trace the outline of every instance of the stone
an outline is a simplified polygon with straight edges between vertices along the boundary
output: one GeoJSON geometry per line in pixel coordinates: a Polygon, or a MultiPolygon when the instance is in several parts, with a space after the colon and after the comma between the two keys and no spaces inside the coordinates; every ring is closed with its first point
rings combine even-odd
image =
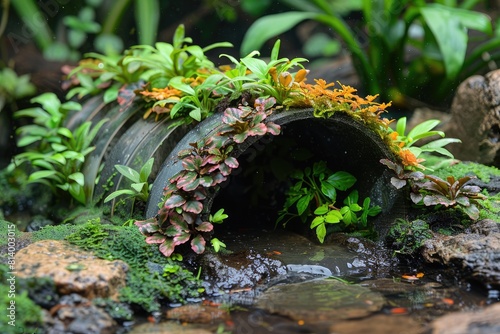
{"type": "Polygon", "coordinates": [[[286,284],[273,286],[257,298],[256,306],[265,310],[271,313],[289,317],[297,321],[303,321],[306,323],[315,323],[358,318],[367,316],[375,312],[380,311],[385,302],[384,298],[380,293],[374,292],[367,288],[354,284],[348,284],[332,279],[327,279],[323,280],[317,280],[300,283],[286,284]]]}
{"type": "Polygon", "coordinates": [[[446,266],[456,266],[464,277],[477,280],[484,284],[500,285],[500,232],[498,232],[498,223],[490,220],[479,221],[470,229],[476,233],[462,233],[454,236],[438,235],[431,239],[426,240],[423,244],[422,250],[422,254],[426,262],[442,264],[446,266]]]}
{"type": "Polygon", "coordinates": [[[500,320],[499,316],[500,312],[500,303],[497,303],[476,311],[462,312],[457,312],[445,315],[433,321],[430,326],[432,329],[432,334],[462,334],[466,333],[483,334],[500,333],[500,320]]]}
{"type": "Polygon", "coordinates": [[[475,75],[468,78],[460,84],[455,95],[451,108],[451,118],[449,123],[444,130],[447,136],[451,138],[458,138],[462,140],[462,144],[452,144],[447,147],[454,155],[457,159],[464,160],[475,161],[484,164],[500,167],[500,70],[495,70],[483,75],[475,75]]]}
{"type": "Polygon", "coordinates": [[[189,304],[170,309],[166,313],[166,318],[172,320],[177,320],[182,322],[193,323],[211,324],[215,323],[219,323],[225,320],[229,319],[229,312],[216,306],[211,306],[196,304],[189,304]]]}
{"type": "Polygon", "coordinates": [[[39,277],[48,277],[52,278],[58,292],[63,295],[77,293],[89,299],[100,297],[104,298],[108,297],[113,298],[117,297],[119,289],[125,286],[128,265],[122,261],[117,260],[111,261],[100,259],[91,252],[83,251],[64,241],[44,240],[32,244],[18,251],[15,257],[17,268],[17,274],[18,278],[39,277]]]}
{"type": "Polygon", "coordinates": [[[46,331],[47,334],[84,334],[88,333],[99,334],[103,334],[114,333],[117,327],[116,323],[106,312],[92,304],[89,300],[77,294],[71,294],[62,297],[57,305],[51,309],[50,314],[45,313],[44,325],[49,328],[46,331]]]}
{"type": "Polygon", "coordinates": [[[378,314],[367,318],[336,322],[335,324],[331,325],[329,333],[359,333],[382,334],[393,333],[416,334],[420,334],[424,332],[424,326],[411,317],[406,315],[397,315],[399,316],[380,314],[378,314]]]}
{"type": "Polygon", "coordinates": [[[204,254],[201,263],[207,278],[216,288],[225,290],[247,288],[254,288],[257,284],[261,284],[267,282],[272,278],[286,273],[286,268],[281,261],[269,258],[252,250],[248,250],[224,256],[217,254],[208,253],[204,254]]]}
{"type": "Polygon", "coordinates": [[[163,334],[176,334],[180,333],[185,334],[210,334],[215,332],[209,328],[204,328],[199,325],[184,324],[180,324],[175,321],[166,321],[168,322],[152,323],[146,323],[135,326],[128,334],[142,334],[146,333],[163,334]]]}

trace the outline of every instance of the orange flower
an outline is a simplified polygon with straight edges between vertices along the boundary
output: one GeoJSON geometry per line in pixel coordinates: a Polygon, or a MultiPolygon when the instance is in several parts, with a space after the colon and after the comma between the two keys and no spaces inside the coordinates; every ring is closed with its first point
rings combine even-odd
{"type": "Polygon", "coordinates": [[[425,159],[419,159],[408,149],[403,149],[399,151],[399,156],[401,157],[403,165],[406,166],[412,166],[417,167],[422,169],[426,168],[419,163],[425,161],[425,159]]]}
{"type": "Polygon", "coordinates": [[[170,98],[175,97],[179,98],[180,97],[182,93],[181,91],[176,89],[169,86],[168,87],[162,88],[154,88],[150,91],[144,90],[145,91],[140,91],[140,94],[144,96],[147,100],[158,100],[156,101],[164,100],[170,98]]]}

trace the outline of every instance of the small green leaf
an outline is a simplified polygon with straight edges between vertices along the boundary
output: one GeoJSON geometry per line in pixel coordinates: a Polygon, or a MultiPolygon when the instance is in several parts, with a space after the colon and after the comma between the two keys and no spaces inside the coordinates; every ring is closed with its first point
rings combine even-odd
{"type": "Polygon", "coordinates": [[[221,223],[229,216],[226,214],[224,214],[224,210],[225,209],[221,208],[212,216],[211,214],[210,217],[210,222],[215,223],[221,223]]]}
{"type": "Polygon", "coordinates": [[[151,174],[152,167],[154,163],[154,158],[150,158],[143,166],[140,171],[140,176],[139,178],[141,182],[147,182],[150,174],[151,174]]]}
{"type": "Polygon", "coordinates": [[[132,183],[130,187],[138,193],[142,193],[146,186],[147,188],[147,184],[146,182],[143,182],[139,183],[132,183]]]}
{"type": "Polygon", "coordinates": [[[124,195],[131,195],[131,196],[135,195],[135,192],[129,189],[121,189],[123,190],[119,190],[112,193],[105,198],[103,202],[106,203],[119,196],[124,195]]]}
{"type": "Polygon", "coordinates": [[[118,171],[121,174],[125,177],[132,181],[132,182],[139,183],[141,182],[139,173],[131,168],[127,166],[123,165],[115,165],[115,167],[118,171]]]}
{"type": "Polygon", "coordinates": [[[324,241],[324,239],[326,235],[326,228],[325,224],[319,224],[316,229],[316,234],[318,239],[322,244],[324,241]]]}
{"type": "Polygon", "coordinates": [[[323,194],[327,197],[334,203],[335,203],[336,199],[336,189],[334,185],[329,182],[325,181],[322,181],[321,184],[321,190],[323,194]]]}
{"type": "Polygon", "coordinates": [[[338,223],[343,217],[339,210],[332,210],[328,212],[328,213],[325,217],[325,222],[328,223],[338,223]]]}
{"type": "Polygon", "coordinates": [[[212,238],[211,241],[210,241],[213,247],[215,252],[219,252],[220,248],[226,248],[226,244],[221,241],[220,240],[216,238],[212,238]]]}
{"type": "Polygon", "coordinates": [[[71,180],[75,181],[78,184],[83,187],[84,185],[84,174],[80,172],[76,172],[68,176],[68,179],[71,180]]]}
{"type": "Polygon", "coordinates": [[[311,200],[311,196],[312,195],[308,194],[304,196],[303,196],[297,201],[297,205],[296,205],[299,216],[303,214],[307,209],[311,200]]]}
{"type": "Polygon", "coordinates": [[[329,209],[327,204],[323,204],[325,205],[322,205],[315,209],[314,214],[317,215],[323,215],[327,213],[329,209]]]}
{"type": "Polygon", "coordinates": [[[328,184],[329,183],[337,189],[344,191],[348,189],[353,186],[356,181],[356,178],[351,174],[347,172],[343,171],[339,171],[330,176],[327,180],[328,184]]]}
{"type": "Polygon", "coordinates": [[[323,216],[319,216],[315,217],[311,223],[310,228],[312,229],[318,226],[319,225],[324,223],[325,219],[323,216]]]}

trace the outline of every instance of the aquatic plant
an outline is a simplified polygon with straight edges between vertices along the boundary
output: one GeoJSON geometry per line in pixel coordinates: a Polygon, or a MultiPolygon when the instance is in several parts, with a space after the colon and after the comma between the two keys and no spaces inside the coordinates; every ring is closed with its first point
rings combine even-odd
{"type": "Polygon", "coordinates": [[[283,207],[279,214],[276,224],[283,222],[283,226],[287,225],[290,220],[299,218],[304,224],[310,220],[310,228],[315,229],[319,241],[323,243],[329,226],[336,225],[336,230],[347,231],[365,231],[367,236],[373,232],[373,227],[368,226],[368,216],[375,216],[382,210],[377,206],[370,206],[370,198],[365,198],[361,207],[358,203],[358,190],[352,190],[343,201],[343,206],[336,206],[338,191],[347,191],[355,184],[356,178],[351,174],[344,171],[332,172],[327,166],[325,161],[315,162],[312,168],[307,166],[304,170],[297,170],[291,174],[291,178],[298,181],[286,191],[286,199],[283,207]],[[291,211],[294,205],[296,210],[291,211]]]}

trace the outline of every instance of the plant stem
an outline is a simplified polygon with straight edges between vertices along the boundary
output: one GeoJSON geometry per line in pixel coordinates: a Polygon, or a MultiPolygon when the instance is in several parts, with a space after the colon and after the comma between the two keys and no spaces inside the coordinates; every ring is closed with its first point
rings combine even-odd
{"type": "Polygon", "coordinates": [[[12,4],[16,11],[23,21],[26,26],[30,29],[37,43],[41,50],[44,50],[52,43],[53,39],[52,37],[53,35],[50,29],[45,20],[45,18],[38,8],[36,4],[33,0],[16,0],[12,2],[12,4]]]}
{"type": "Polygon", "coordinates": [[[128,6],[131,0],[115,0],[114,5],[109,12],[108,16],[103,25],[101,33],[106,34],[113,34],[116,29],[123,14],[125,10],[128,6]]]}
{"type": "Polygon", "coordinates": [[[369,94],[380,94],[380,88],[379,83],[376,77],[374,69],[370,64],[361,46],[354,36],[355,36],[346,23],[339,17],[325,14],[321,14],[316,17],[316,20],[329,26],[340,35],[340,36],[344,41],[351,54],[353,65],[360,77],[360,81],[366,88],[369,94]]]}

